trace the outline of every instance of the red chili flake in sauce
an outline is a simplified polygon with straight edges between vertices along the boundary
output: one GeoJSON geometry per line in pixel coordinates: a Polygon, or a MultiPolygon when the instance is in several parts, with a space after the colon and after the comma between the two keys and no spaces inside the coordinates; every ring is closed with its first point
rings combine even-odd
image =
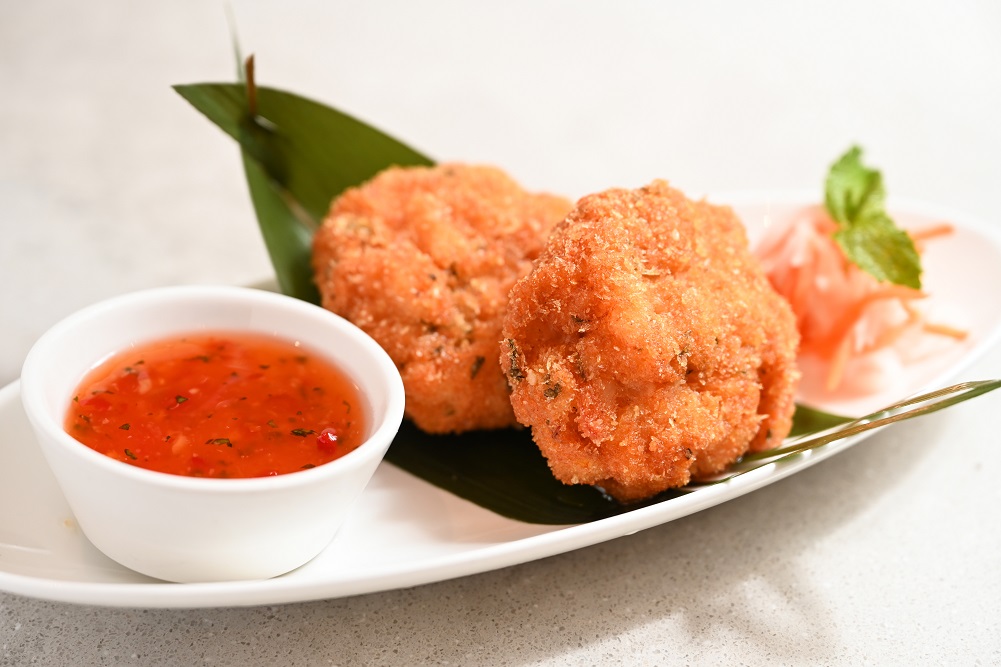
{"type": "Polygon", "coordinates": [[[65,421],[66,432],[93,449],[130,465],[179,475],[221,478],[263,477],[313,468],[345,455],[360,444],[366,428],[358,389],[342,371],[322,357],[288,341],[267,336],[242,333],[198,333],[151,342],[116,355],[89,373],[76,391],[65,421]]]}

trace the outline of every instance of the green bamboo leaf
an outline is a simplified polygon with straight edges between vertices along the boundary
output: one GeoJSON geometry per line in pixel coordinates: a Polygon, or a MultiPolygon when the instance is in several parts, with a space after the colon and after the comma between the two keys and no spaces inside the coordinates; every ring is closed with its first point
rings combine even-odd
{"type": "Polygon", "coordinates": [[[589,522],[631,510],[638,506],[623,506],[593,486],[580,485],[568,486],[556,480],[527,429],[506,429],[470,432],[457,435],[428,435],[405,421],[385,458],[389,462],[428,482],[500,515],[530,523],[559,525],[589,522]]]}
{"type": "Polygon", "coordinates": [[[831,166],[825,186],[825,204],[827,211],[838,226],[834,239],[847,259],[878,280],[920,289],[921,264],[920,257],[910,236],[896,225],[885,210],[886,193],[881,173],[864,165],[861,160],[862,149],[854,145],[831,166]]]}
{"type": "Polygon", "coordinates": [[[178,93],[239,144],[243,153],[248,183],[262,233],[283,292],[314,302],[318,301],[309,260],[311,238],[326,213],[333,198],[348,188],[363,183],[390,166],[431,165],[430,159],[380,131],[338,110],[292,93],[265,87],[253,87],[256,113],[252,114],[248,102],[248,86],[254,86],[251,79],[246,85],[210,83],[173,86],[178,93]]]}
{"type": "Polygon", "coordinates": [[[313,230],[304,225],[286,202],[282,191],[275,187],[260,164],[243,154],[243,165],[252,200],[259,222],[259,226],[274,267],[279,288],[284,293],[315,304],[320,304],[320,296],[313,279],[311,256],[313,230]]]}
{"type": "Polygon", "coordinates": [[[938,411],[1001,388],[1001,380],[991,380],[964,382],[906,399],[854,420],[847,420],[831,429],[813,433],[806,433],[791,439],[782,446],[772,450],[749,455],[745,460],[761,460],[790,455],[805,451],[871,430],[938,411]]]}
{"type": "Polygon", "coordinates": [[[820,432],[847,422],[851,421],[851,418],[829,413],[801,404],[797,404],[789,437],[793,437],[820,432]]]}
{"type": "Polygon", "coordinates": [[[565,485],[555,479],[527,430],[502,430],[447,436],[431,436],[406,423],[387,454],[387,460],[430,483],[504,516],[525,522],[554,525],[583,523],[609,517],[668,500],[723,482],[779,460],[873,429],[934,412],[1000,388],[1001,379],[954,385],[900,402],[859,419],[849,419],[797,404],[792,435],[783,447],[748,455],[726,472],[710,480],[695,482],[684,488],[670,490],[639,503],[621,504],[595,487],[583,485],[565,485]]]}
{"type": "MultiPolygon", "coordinates": [[[[200,84],[175,87],[176,91],[240,144],[248,184],[260,227],[274,265],[280,287],[285,293],[315,302],[318,298],[310,266],[311,238],[333,198],[347,188],[362,183],[391,165],[430,165],[432,160],[364,123],[322,104],[279,90],[254,87],[251,75],[246,84],[200,84]],[[255,93],[253,105],[248,100],[248,88],[255,93]]],[[[793,430],[795,436],[782,449],[747,457],[719,479],[669,491],[641,503],[622,505],[591,485],[568,486],[555,479],[527,430],[503,430],[448,436],[429,436],[406,422],[387,454],[387,460],[430,483],[502,515],[526,522],[546,524],[573,524],[594,521],[690,493],[707,483],[718,483],[771,462],[778,455],[789,456],[876,427],[936,410],[1000,387],[1001,381],[953,387],[920,398],[923,403],[905,402],[862,420],[852,420],[798,405],[793,430]]]]}
{"type": "Polygon", "coordinates": [[[902,421],[933,413],[1001,388],[1001,379],[964,382],[905,399],[857,419],[842,420],[831,427],[817,432],[807,432],[788,439],[782,446],[769,450],[748,454],[739,462],[723,473],[711,479],[699,481],[685,488],[690,492],[704,487],[723,483],[756,469],[782,461],[828,444],[902,421]]]}
{"type": "MultiPolygon", "coordinates": [[[[385,457],[388,461],[430,483],[503,516],[530,523],[557,525],[584,523],[609,517],[686,494],[686,489],[670,490],[638,503],[622,504],[595,487],[587,485],[565,485],[553,476],[545,459],[533,441],[529,429],[509,429],[473,432],[456,435],[428,435],[406,421],[385,457]]],[[[799,434],[815,433],[852,420],[803,406],[797,406],[792,432],[799,434]]]]}

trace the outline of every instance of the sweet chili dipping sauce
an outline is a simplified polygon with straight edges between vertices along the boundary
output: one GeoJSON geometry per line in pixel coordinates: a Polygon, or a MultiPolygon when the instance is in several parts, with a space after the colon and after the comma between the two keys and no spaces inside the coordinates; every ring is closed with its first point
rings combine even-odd
{"type": "Polygon", "coordinates": [[[259,334],[218,332],[184,335],[142,344],[114,356],[89,373],[75,392],[65,423],[65,431],[94,450],[130,465],[178,475],[219,478],[261,477],[289,473],[322,465],[347,453],[362,443],[366,427],[359,390],[342,371],[325,359],[289,341],[259,334]]]}

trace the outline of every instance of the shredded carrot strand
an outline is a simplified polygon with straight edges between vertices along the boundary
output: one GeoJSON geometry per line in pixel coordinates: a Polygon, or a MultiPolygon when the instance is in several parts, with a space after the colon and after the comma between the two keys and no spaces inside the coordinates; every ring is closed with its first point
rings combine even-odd
{"type": "Polygon", "coordinates": [[[933,225],[917,229],[908,230],[908,234],[914,242],[923,241],[933,238],[949,235],[954,232],[954,226],[948,222],[943,222],[933,225]]]}
{"type": "MultiPolygon", "coordinates": [[[[945,336],[961,341],[968,332],[943,324],[927,322],[922,312],[912,304],[927,297],[927,293],[909,287],[879,282],[848,261],[833,239],[834,224],[821,207],[805,208],[789,227],[773,227],[757,251],[773,285],[792,304],[801,336],[801,353],[814,354],[828,361],[826,388],[833,391],[845,381],[849,363],[854,359],[879,350],[907,345],[906,332],[914,331],[945,336]],[[900,305],[902,312],[890,304],[900,305]]],[[[920,254],[925,242],[954,233],[954,227],[945,221],[908,231],[920,254]]]]}
{"type": "Polygon", "coordinates": [[[831,360],[826,381],[826,387],[828,391],[834,391],[841,383],[850,354],[851,348],[851,337],[845,336],[836,350],[831,360]]]}
{"type": "Polygon", "coordinates": [[[950,337],[959,340],[964,340],[968,336],[968,332],[948,325],[927,322],[922,324],[922,329],[928,333],[950,337]]]}
{"type": "Polygon", "coordinates": [[[932,225],[927,227],[908,231],[908,233],[915,245],[915,247],[919,254],[924,252],[927,241],[954,233],[954,226],[949,223],[943,222],[936,225],[932,225]]]}
{"type": "Polygon", "coordinates": [[[807,341],[807,346],[829,351],[842,344],[842,342],[863,317],[867,308],[877,301],[891,299],[900,299],[903,303],[915,299],[926,298],[926,294],[912,288],[896,285],[885,285],[863,296],[857,301],[853,303],[837,322],[829,334],[819,341],[807,341]]]}
{"type": "Polygon", "coordinates": [[[901,323],[895,326],[890,327],[880,333],[872,347],[873,350],[877,350],[892,346],[901,338],[906,331],[920,321],[920,317],[914,309],[907,309],[907,318],[901,323]]]}

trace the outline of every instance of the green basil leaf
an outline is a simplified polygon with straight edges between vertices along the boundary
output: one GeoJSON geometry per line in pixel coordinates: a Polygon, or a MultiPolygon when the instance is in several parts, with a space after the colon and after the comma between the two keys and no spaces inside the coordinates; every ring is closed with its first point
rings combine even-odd
{"type": "Polygon", "coordinates": [[[827,210],[833,219],[841,225],[849,225],[858,220],[863,220],[876,213],[883,212],[885,204],[885,189],[881,173],[865,167],[861,161],[862,150],[857,146],[853,146],[830,167],[825,189],[825,201],[827,210]]]}
{"type": "Polygon", "coordinates": [[[917,289],[921,287],[921,275],[920,258],[909,235],[895,225],[891,219],[884,214],[875,214],[866,219],[865,224],[857,224],[838,229],[833,236],[835,240],[846,254],[857,266],[882,282],[888,282],[917,289]]]}
{"type": "Polygon", "coordinates": [[[864,166],[861,160],[862,150],[855,145],[831,166],[826,182],[825,201],[827,211],[839,227],[833,237],[850,261],[882,282],[888,282],[919,289],[921,272],[920,258],[911,238],[895,224],[885,211],[885,190],[881,173],[864,166]]]}

